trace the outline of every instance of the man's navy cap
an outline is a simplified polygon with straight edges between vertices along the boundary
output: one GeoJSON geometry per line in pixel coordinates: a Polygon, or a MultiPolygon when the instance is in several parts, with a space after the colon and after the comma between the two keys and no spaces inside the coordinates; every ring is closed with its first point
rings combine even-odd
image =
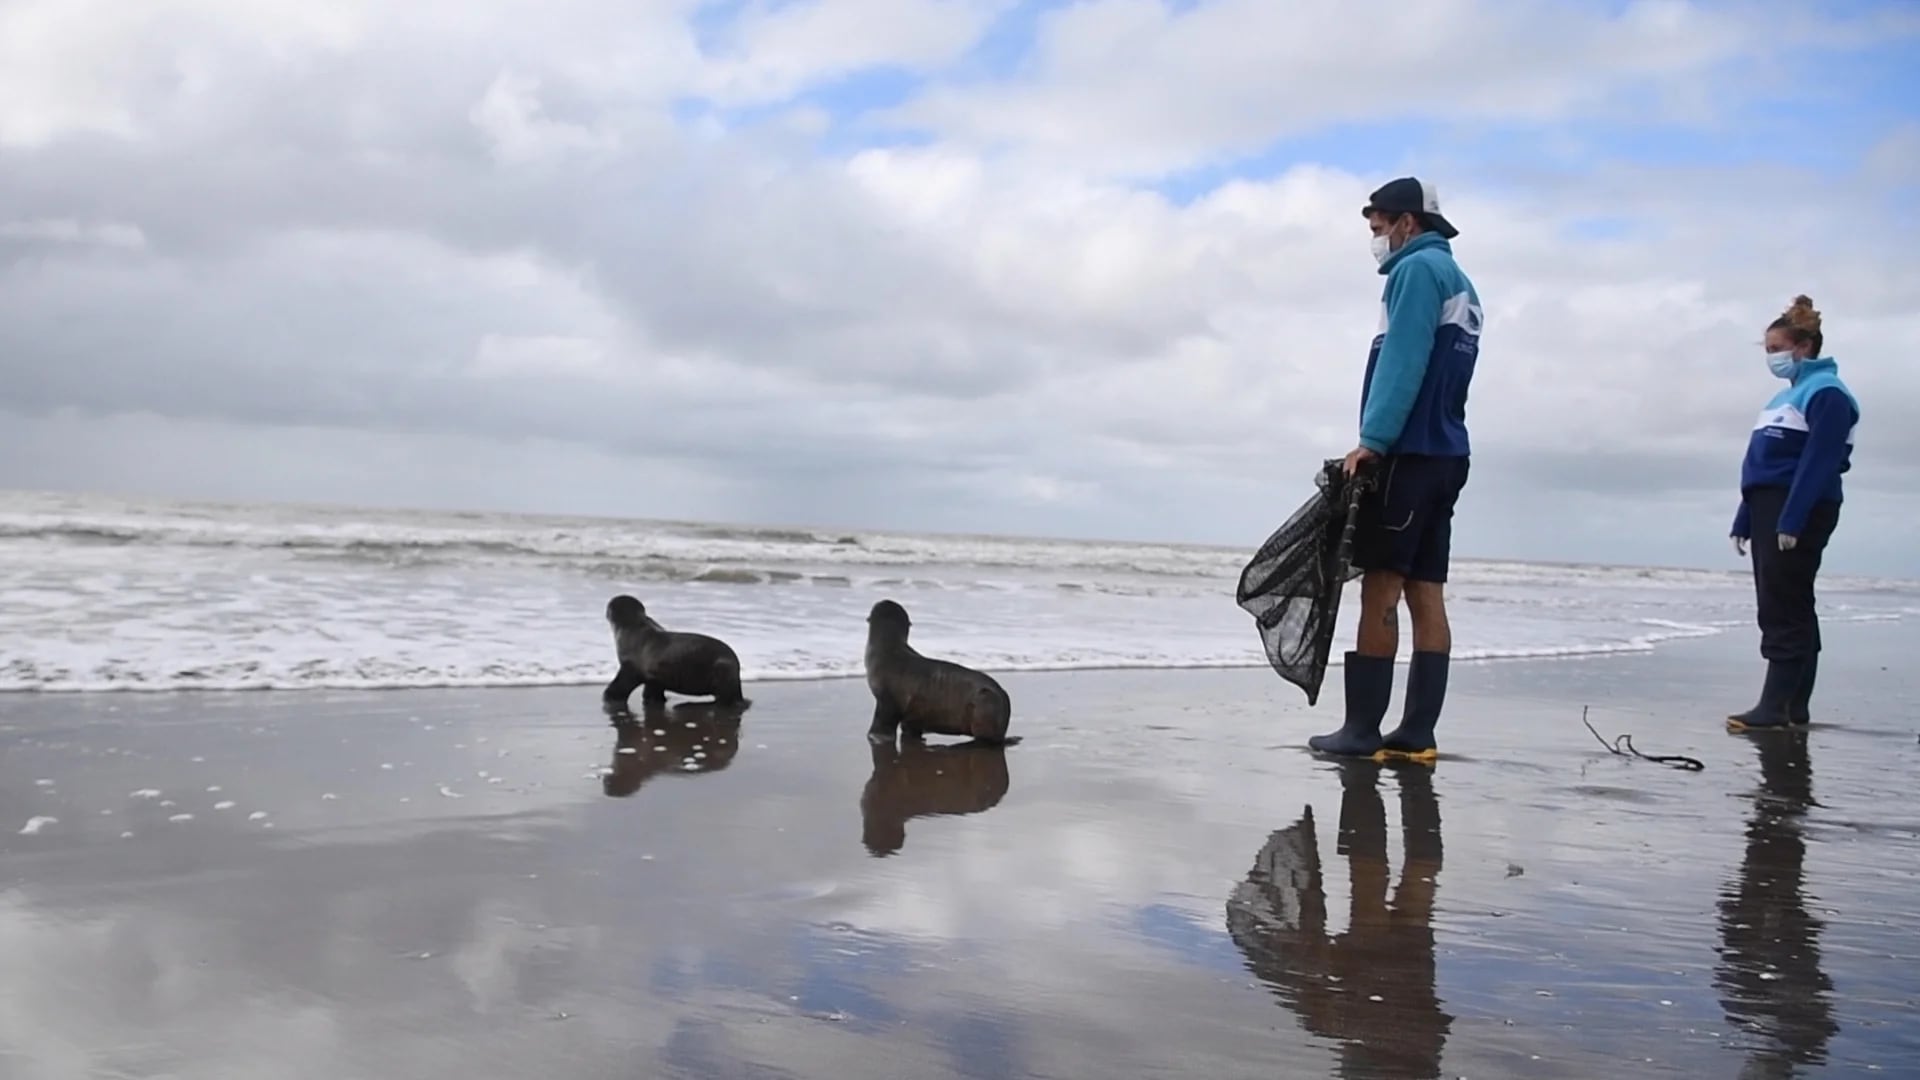
{"type": "Polygon", "coordinates": [[[1405,177],[1390,181],[1375,191],[1362,211],[1363,218],[1375,212],[1392,215],[1411,213],[1417,215],[1427,227],[1449,240],[1458,235],[1458,230],[1442,215],[1436,191],[1430,183],[1411,177],[1405,177]]]}

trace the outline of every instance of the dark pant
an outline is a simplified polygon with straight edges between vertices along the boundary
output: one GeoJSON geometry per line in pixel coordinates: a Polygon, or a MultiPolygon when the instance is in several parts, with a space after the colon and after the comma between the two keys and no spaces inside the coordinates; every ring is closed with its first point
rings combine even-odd
{"type": "Polygon", "coordinates": [[[1757,596],[1757,620],[1761,634],[1761,655],[1769,661],[1797,661],[1811,658],[1821,650],[1820,630],[1815,605],[1815,581],[1826,547],[1837,525],[1841,504],[1829,500],[1815,504],[1793,550],[1780,551],[1777,540],[1777,523],[1788,493],[1784,488],[1762,487],[1748,490],[1745,494],[1751,522],[1751,548],[1757,596]]]}
{"type": "Polygon", "coordinates": [[[1351,563],[1364,571],[1391,571],[1414,581],[1444,583],[1448,577],[1452,517],[1457,500],[1467,481],[1469,458],[1394,454],[1383,459],[1375,469],[1375,485],[1364,494],[1358,510],[1351,563]]]}

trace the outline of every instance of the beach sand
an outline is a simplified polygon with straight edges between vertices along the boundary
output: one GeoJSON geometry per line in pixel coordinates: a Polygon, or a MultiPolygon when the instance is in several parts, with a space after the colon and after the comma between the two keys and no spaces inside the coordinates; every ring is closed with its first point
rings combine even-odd
{"type": "Polygon", "coordinates": [[[1751,703],[1760,671],[1750,634],[1673,645],[1643,656],[1456,665],[1437,767],[1338,766],[1305,754],[1305,737],[1338,724],[1339,670],[1317,710],[1267,670],[1008,675],[1022,745],[1000,750],[875,751],[864,738],[871,700],[860,681],[759,684],[739,725],[696,707],[647,718],[643,732],[617,733],[598,708],[597,687],[332,693],[8,695],[0,701],[0,1069],[6,1078],[850,1077],[1554,1077],[1791,1075],[1920,1075],[1920,800],[1920,686],[1908,624],[1830,626],[1815,728],[1806,735],[1729,736],[1720,718],[1751,703]],[[1608,755],[1580,723],[1586,705],[1599,732],[1705,762],[1699,773],[1608,755]]]}

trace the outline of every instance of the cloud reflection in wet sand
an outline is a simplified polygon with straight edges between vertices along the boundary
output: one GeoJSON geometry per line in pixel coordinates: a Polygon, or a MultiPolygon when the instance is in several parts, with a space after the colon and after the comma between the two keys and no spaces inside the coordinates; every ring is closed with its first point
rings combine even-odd
{"type": "Polygon", "coordinates": [[[1919,1059],[1893,1018],[1904,993],[1898,855],[1912,845],[1870,793],[1878,735],[1838,725],[1814,732],[1824,799],[1798,827],[1808,868],[1796,886],[1778,836],[1722,809],[1752,785],[1751,749],[1716,732],[1661,740],[1710,760],[1702,775],[1654,769],[1599,753],[1571,710],[1565,739],[1531,708],[1474,692],[1524,679],[1542,696],[1586,672],[1663,692],[1697,668],[1660,659],[1468,670],[1451,744],[1461,750],[1435,771],[1332,766],[1245,734],[1275,727],[1270,675],[1226,673],[1013,679],[1030,738],[1015,750],[871,746],[860,683],[768,688],[744,721],[680,706],[614,729],[574,692],[123,698],[113,720],[95,699],[0,703],[6,721],[27,730],[0,748],[0,810],[60,819],[31,837],[0,833],[0,1075],[36,1080],[92,1073],[216,1077],[517,1075],[834,1077],[1145,1076],[1719,1075],[1730,1062],[1798,1055],[1898,1069],[1919,1059]],[[1835,991],[1792,966],[1813,955],[1794,926],[1720,913],[1721,971],[1713,965],[1716,894],[1774,917],[1811,891],[1848,899],[1817,937],[1835,991]],[[171,813],[127,794],[152,787],[194,811],[231,798],[236,809],[117,841],[122,816],[171,813]],[[668,783],[644,759],[676,730],[713,763],[668,783]],[[460,801],[433,797],[434,785],[463,776],[460,801]],[[274,809],[272,832],[240,816],[257,805],[274,809]],[[1796,986],[1823,1000],[1794,1013],[1796,986]],[[1817,843],[1844,824],[1855,843],[1817,843]]]}

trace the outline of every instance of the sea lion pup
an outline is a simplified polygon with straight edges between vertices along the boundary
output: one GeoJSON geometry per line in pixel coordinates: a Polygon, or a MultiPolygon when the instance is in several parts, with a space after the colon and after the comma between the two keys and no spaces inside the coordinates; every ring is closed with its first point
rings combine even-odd
{"type": "Polygon", "coordinates": [[[904,607],[891,600],[881,600],[871,608],[864,660],[867,681],[876,703],[869,738],[876,741],[891,740],[902,730],[908,739],[919,740],[925,733],[970,736],[978,742],[1010,745],[1020,740],[1006,735],[1011,713],[1010,697],[992,677],[952,662],[924,657],[907,643],[910,621],[904,607]]]}
{"type": "Polygon", "coordinates": [[[667,692],[692,696],[712,696],[717,704],[742,705],[750,704],[742,695],[739,662],[735,652],[721,640],[700,633],[668,631],[652,618],[638,599],[622,593],[608,602],[604,615],[613,632],[619,671],[603,691],[603,703],[613,708],[623,708],[634,689],[643,687],[643,702],[664,702],[667,692]]]}
{"type": "Polygon", "coordinates": [[[873,770],[860,798],[863,846],[876,858],[895,854],[905,845],[907,821],[918,817],[967,815],[985,812],[998,805],[1011,786],[1004,746],[977,742],[937,745],[915,742],[876,741],[870,744],[873,770]]]}
{"type": "Polygon", "coordinates": [[[670,708],[660,702],[643,702],[641,716],[627,714],[614,718],[616,740],[609,771],[602,774],[603,794],[620,799],[634,794],[646,783],[659,774],[701,775],[726,769],[739,751],[742,706],[685,701],[670,708]]]}

